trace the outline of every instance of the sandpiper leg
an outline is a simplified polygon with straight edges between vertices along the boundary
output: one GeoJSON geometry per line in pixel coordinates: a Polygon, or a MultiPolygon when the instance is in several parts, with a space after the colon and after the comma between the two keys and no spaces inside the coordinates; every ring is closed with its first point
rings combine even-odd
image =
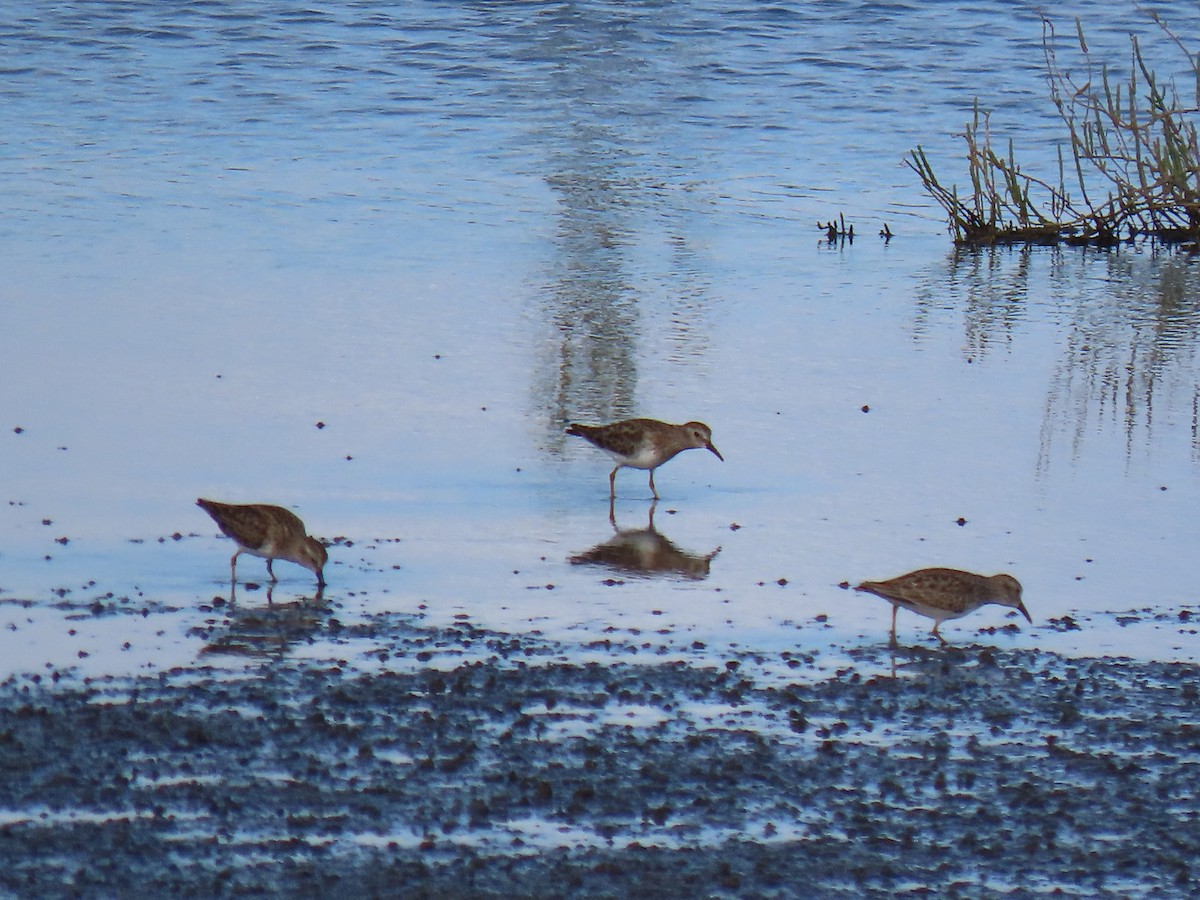
{"type": "Polygon", "coordinates": [[[273,574],[272,564],[273,560],[269,557],[267,560],[267,570],[271,580],[273,582],[277,581],[277,577],[273,574]]]}
{"type": "Polygon", "coordinates": [[[231,582],[236,584],[236,565],[237,559],[241,552],[240,548],[231,556],[231,582]]]}
{"type": "Polygon", "coordinates": [[[661,499],[657,493],[654,481],[654,469],[649,469],[649,483],[654,500],[658,500],[661,499]]]}
{"type": "Polygon", "coordinates": [[[897,604],[893,604],[893,612],[890,637],[890,645],[894,647],[897,643],[896,636],[896,624],[898,608],[897,604]]]}
{"type": "Polygon", "coordinates": [[[942,645],[946,645],[949,643],[944,637],[940,635],[939,628],[940,622],[935,621],[935,623],[932,630],[932,634],[937,637],[942,645]]]}
{"type": "Polygon", "coordinates": [[[615,500],[615,478],[619,465],[612,470],[610,474],[610,500],[615,500]]]}

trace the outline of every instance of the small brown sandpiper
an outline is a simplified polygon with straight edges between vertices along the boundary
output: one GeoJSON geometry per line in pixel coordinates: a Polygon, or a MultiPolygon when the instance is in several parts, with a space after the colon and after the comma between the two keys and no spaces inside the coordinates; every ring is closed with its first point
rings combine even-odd
{"type": "Polygon", "coordinates": [[[1010,607],[1022,613],[1031,624],[1033,620],[1022,602],[1022,586],[1013,576],[1005,574],[986,576],[949,568],[925,568],[882,582],[864,582],[855,587],[856,591],[868,592],[888,600],[893,604],[891,643],[896,644],[896,616],[898,609],[902,607],[934,620],[932,632],[943,644],[947,643],[938,630],[943,621],[964,616],[989,603],[1010,607]]]}
{"type": "Polygon", "coordinates": [[[649,483],[654,499],[660,499],[654,483],[654,470],[685,449],[707,449],[723,461],[723,457],[712,443],[711,430],[706,424],[694,421],[679,425],[646,418],[636,418],[603,425],[586,425],[573,423],[565,430],[568,435],[580,436],[607,453],[617,462],[610,475],[610,499],[615,497],[615,476],[619,468],[628,467],[649,470],[649,483]]]}
{"type": "Polygon", "coordinates": [[[290,511],[281,507],[267,504],[252,504],[236,505],[198,498],[197,504],[209,514],[224,534],[235,542],[238,548],[231,558],[231,578],[236,583],[236,564],[238,556],[244,552],[267,559],[267,570],[273,582],[277,580],[272,568],[272,560],[277,559],[292,561],[316,573],[319,587],[324,588],[323,568],[328,558],[327,550],[319,541],[308,535],[303,521],[290,511]]]}

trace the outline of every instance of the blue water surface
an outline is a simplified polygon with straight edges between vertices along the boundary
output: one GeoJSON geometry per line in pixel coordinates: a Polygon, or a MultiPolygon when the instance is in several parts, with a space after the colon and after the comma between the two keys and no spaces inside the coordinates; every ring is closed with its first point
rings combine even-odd
{"type": "MultiPolygon", "coordinates": [[[[0,348],[0,597],[22,650],[9,667],[155,668],[195,659],[197,606],[223,590],[228,547],[192,503],[197,495],[293,506],[334,546],[331,585],[343,620],[399,610],[587,641],[610,627],[668,630],[681,647],[842,647],[884,639],[890,611],[837,586],[930,564],[1015,573],[1024,583],[1034,628],[990,610],[943,630],[961,639],[1194,660],[1190,554],[1198,539],[1197,270],[1189,257],[1142,247],[1110,252],[1038,248],[958,253],[904,156],[921,145],[947,181],[966,185],[960,134],[979,103],[1000,147],[1010,139],[1027,169],[1054,181],[1065,130],[1049,100],[1046,48],[1074,79],[1129,77],[1130,33],[1184,94],[1195,87],[1186,62],[1145,12],[1157,7],[1181,36],[1196,33],[1195,8],[1076,1],[1055,6],[1049,32],[1036,4],[989,2],[581,2],[465,3],[103,2],[48,4],[13,1],[0,10],[0,259],[0,348]],[[709,421],[726,460],[686,453],[660,472],[655,527],[699,557],[720,546],[707,579],[610,575],[568,561],[609,538],[606,457],[561,433],[567,422],[639,415],[709,421]],[[161,602],[138,629],[73,624],[74,643],[54,638],[97,600],[123,608],[161,602]],[[818,225],[844,215],[857,240],[828,243],[818,225]],[[1094,66],[1078,49],[1078,16],[1094,66]]],[[[626,471],[618,479],[617,525],[642,525],[650,513],[643,475],[626,471]]],[[[926,642],[926,621],[909,619],[906,638],[926,642]]],[[[292,590],[307,590],[307,572],[292,570],[292,590]]]]}

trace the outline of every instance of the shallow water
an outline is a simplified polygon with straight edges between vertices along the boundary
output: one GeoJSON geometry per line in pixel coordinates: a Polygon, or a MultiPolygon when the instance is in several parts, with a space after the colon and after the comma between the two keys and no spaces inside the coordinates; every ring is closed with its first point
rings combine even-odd
{"type": "MultiPolygon", "coordinates": [[[[1194,886],[1193,798],[1195,669],[1197,601],[1188,551],[1197,544],[1199,274],[1190,257],[1148,249],[956,252],[901,157],[920,143],[949,180],[960,167],[959,132],[978,95],[1031,170],[1051,168],[1061,132],[1046,98],[1041,22],[1033,5],[981,2],[801,4],[523,3],[155,4],[132,0],[81,5],[7,4],[0,13],[0,191],[0,348],[0,687],[5,889],[19,895],[134,890],[181,894],[425,890],[670,895],[674,892],[779,895],[799,884],[875,897],[925,887],[1147,894],[1194,886]],[[1016,574],[1035,623],[989,607],[942,629],[957,648],[937,648],[925,620],[900,614],[901,650],[886,648],[890,609],[843,586],[932,564],[1016,574]],[[284,562],[269,590],[262,561],[242,558],[235,603],[227,581],[231,546],[193,502],[198,496],[289,505],[330,545],[329,586],[318,602],[310,573],[284,562]],[[639,415],[708,421],[725,459],[686,452],[657,473],[662,502],[651,505],[644,472],[621,471],[610,523],[606,456],[562,432],[567,422],[639,415]],[[816,225],[843,212],[858,238],[830,245],[816,225]]],[[[1132,4],[1072,3],[1055,7],[1058,54],[1072,66],[1073,16],[1120,75],[1132,27],[1148,41],[1155,29],[1132,4]]]]}
{"type": "MultiPolygon", "coordinates": [[[[427,4],[408,10],[345,2],[320,9],[199,2],[174,7],[129,2],[55,9],[12,3],[0,17],[6,117],[0,179],[8,209],[1,222],[0,334],[8,372],[0,399],[0,621],[6,633],[2,672],[138,673],[188,665],[256,666],[259,654],[342,659],[365,670],[421,664],[380,655],[353,624],[401,613],[438,627],[463,616],[483,628],[561,639],[583,659],[598,640],[671,659],[762,652],[767,678],[786,649],[817,654],[815,672],[835,671],[855,648],[886,640],[890,609],[838,586],[931,564],[1013,573],[1024,583],[1033,628],[993,607],[945,627],[949,639],[1063,653],[1197,661],[1190,549],[1197,543],[1197,271],[1192,259],[1138,248],[1111,253],[1040,249],[957,254],[901,157],[920,143],[948,173],[960,168],[957,138],[977,94],[1037,168],[1061,134],[1045,96],[1040,23],[1032,6],[990,3],[745,6],[722,4],[427,4]],[[565,423],[635,414],[707,421],[726,460],[686,453],[659,471],[654,528],[683,554],[666,573],[625,572],[572,561],[610,540],[605,456],[561,433],[565,423]],[[196,496],[287,504],[332,542],[326,612],[274,627],[286,640],[252,639],[265,592],[240,588],[236,615],[224,604],[230,547],[193,503],[196,496]],[[845,212],[859,238],[831,247],[814,224],[845,212]]],[[[1056,9],[1066,55],[1073,15],[1084,15],[1092,49],[1124,63],[1128,28],[1154,32],[1132,7],[1082,3],[1056,9]]],[[[643,473],[619,474],[616,525],[645,530],[652,511],[643,473]]],[[[280,563],[275,607],[312,592],[308,572],[280,563]]],[[[902,641],[929,643],[926,621],[900,615],[902,641]]],[[[261,562],[243,560],[242,578],[262,581],[261,562]]]]}

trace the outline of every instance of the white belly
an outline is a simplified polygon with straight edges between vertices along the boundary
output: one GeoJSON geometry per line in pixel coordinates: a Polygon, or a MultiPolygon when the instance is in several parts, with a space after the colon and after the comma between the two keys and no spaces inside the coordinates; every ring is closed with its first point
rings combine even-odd
{"type": "Polygon", "coordinates": [[[619,465],[641,469],[652,469],[664,461],[657,455],[652,447],[642,447],[634,454],[627,457],[610,451],[606,451],[619,465]]]}

